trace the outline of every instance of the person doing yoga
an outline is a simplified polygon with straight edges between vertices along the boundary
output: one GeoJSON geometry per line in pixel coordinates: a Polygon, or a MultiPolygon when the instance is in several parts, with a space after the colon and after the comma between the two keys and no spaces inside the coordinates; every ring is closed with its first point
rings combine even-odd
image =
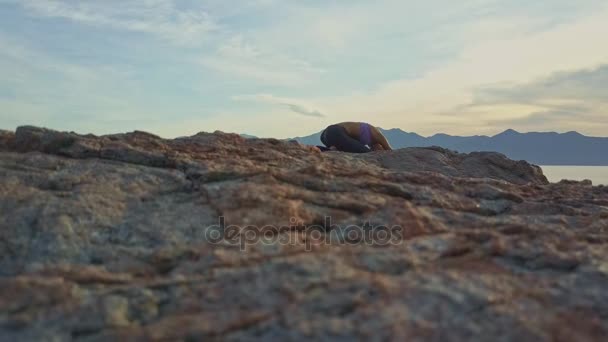
{"type": "Polygon", "coordinates": [[[329,126],[321,133],[321,141],[328,149],[354,153],[363,153],[381,150],[392,150],[392,148],[384,136],[379,129],[367,123],[359,122],[345,122],[329,126]]]}

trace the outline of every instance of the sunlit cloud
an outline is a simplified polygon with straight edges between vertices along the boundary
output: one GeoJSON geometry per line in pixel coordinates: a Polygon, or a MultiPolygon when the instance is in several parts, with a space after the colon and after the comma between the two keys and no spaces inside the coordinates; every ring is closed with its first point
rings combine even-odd
{"type": "MultiPolygon", "coordinates": [[[[382,125],[390,127],[411,127],[423,133],[431,134],[447,123],[451,133],[468,133],[472,131],[487,133],[499,131],[504,128],[486,124],[499,120],[516,119],[536,111],[548,110],[546,107],[529,105],[522,114],[521,107],[522,103],[514,102],[473,107],[469,106],[480,94],[480,89],[501,89],[501,85],[518,85],[533,82],[557,73],[571,73],[586,68],[594,69],[608,61],[608,45],[602,43],[602,37],[608,35],[608,10],[605,9],[575,21],[532,33],[519,33],[501,40],[483,39],[463,48],[461,52],[450,61],[427,72],[421,77],[390,81],[369,92],[365,92],[354,95],[315,100],[344,118],[353,117],[360,118],[374,112],[382,125]]],[[[571,81],[569,86],[561,86],[559,94],[555,93],[552,110],[560,110],[559,100],[565,106],[572,105],[567,98],[586,91],[582,89],[575,89],[575,84],[571,81]]],[[[605,84],[605,80],[600,77],[593,82],[605,84]]],[[[586,82],[591,80],[579,80],[578,86],[586,82]]],[[[606,113],[595,112],[598,117],[606,113]]],[[[590,94],[597,94],[599,87],[590,94]]],[[[528,92],[524,87],[522,93],[528,92]]]]}

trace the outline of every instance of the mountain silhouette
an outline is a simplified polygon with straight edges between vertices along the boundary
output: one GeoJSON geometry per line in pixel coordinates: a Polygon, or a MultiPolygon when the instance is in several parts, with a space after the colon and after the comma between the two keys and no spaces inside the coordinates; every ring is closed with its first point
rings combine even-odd
{"type": "MultiPolygon", "coordinates": [[[[438,146],[464,153],[479,151],[494,151],[502,153],[512,159],[528,161],[535,164],[544,165],[587,165],[608,166],[608,138],[600,137],[589,137],[573,131],[565,133],[547,132],[539,132],[521,133],[511,129],[493,136],[453,136],[445,134],[436,134],[427,138],[415,133],[406,132],[400,129],[380,129],[394,148],[438,146]]],[[[320,145],[320,132],[308,136],[293,138],[302,143],[312,145],[320,145]]]]}

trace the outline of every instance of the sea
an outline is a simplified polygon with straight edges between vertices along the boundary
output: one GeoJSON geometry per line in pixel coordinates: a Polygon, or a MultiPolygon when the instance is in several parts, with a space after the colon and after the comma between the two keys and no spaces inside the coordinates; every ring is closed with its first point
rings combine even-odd
{"type": "Polygon", "coordinates": [[[608,186],[608,166],[541,166],[545,175],[549,180],[551,182],[558,182],[563,179],[574,180],[579,181],[587,179],[592,181],[593,185],[603,185],[608,186]]]}

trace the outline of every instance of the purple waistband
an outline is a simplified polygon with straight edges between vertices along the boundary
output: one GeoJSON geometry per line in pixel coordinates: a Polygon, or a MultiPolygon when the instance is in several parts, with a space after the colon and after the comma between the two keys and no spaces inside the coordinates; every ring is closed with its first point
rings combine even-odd
{"type": "Polygon", "coordinates": [[[360,139],[359,139],[362,144],[367,145],[371,147],[372,143],[372,134],[370,125],[364,122],[360,123],[360,139]]]}

